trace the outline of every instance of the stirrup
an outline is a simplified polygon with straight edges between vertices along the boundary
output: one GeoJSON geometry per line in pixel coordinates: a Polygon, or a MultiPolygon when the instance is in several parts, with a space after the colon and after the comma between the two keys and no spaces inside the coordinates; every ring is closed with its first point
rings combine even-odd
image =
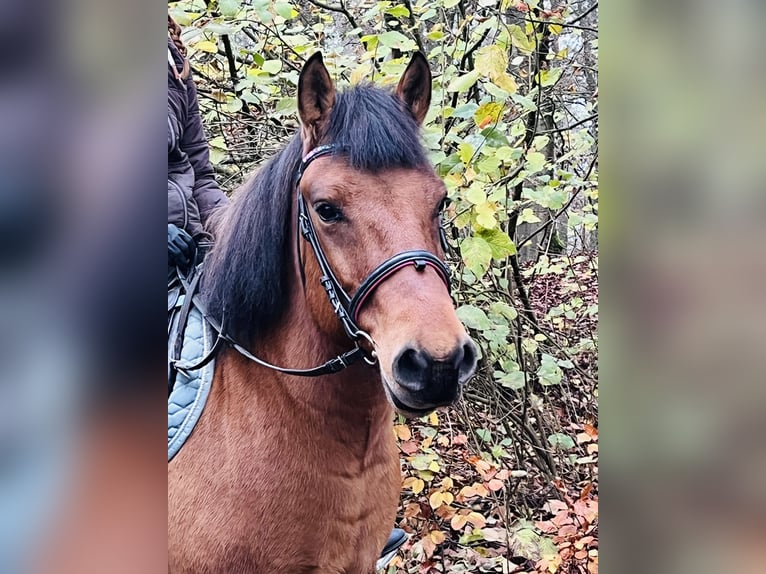
{"type": "Polygon", "coordinates": [[[401,529],[395,528],[392,533],[383,550],[380,557],[376,563],[376,570],[381,571],[387,567],[396,555],[400,547],[409,539],[409,535],[401,529]]]}

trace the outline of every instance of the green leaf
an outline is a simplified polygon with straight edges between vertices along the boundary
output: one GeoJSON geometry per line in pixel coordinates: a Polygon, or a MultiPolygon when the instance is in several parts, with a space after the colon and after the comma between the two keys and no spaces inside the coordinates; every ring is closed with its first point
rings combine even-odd
{"type": "Polygon", "coordinates": [[[474,102],[470,102],[457,107],[453,112],[452,115],[463,119],[473,117],[476,111],[480,107],[474,102]]]}
{"type": "Polygon", "coordinates": [[[467,73],[454,79],[447,88],[447,92],[462,92],[468,90],[474,85],[481,75],[479,71],[475,69],[467,73]]]}
{"type": "Polygon", "coordinates": [[[535,49],[535,43],[534,38],[530,38],[518,25],[513,25],[510,27],[511,33],[511,44],[525,54],[531,54],[535,49]]]}
{"type": "Polygon", "coordinates": [[[219,0],[218,4],[221,15],[227,18],[232,18],[236,17],[238,13],[241,6],[241,0],[219,0]]]}
{"type": "Polygon", "coordinates": [[[403,34],[394,30],[392,30],[378,35],[378,39],[382,45],[390,48],[404,50],[409,50],[417,48],[417,44],[413,41],[403,34]]]}
{"type": "Polygon", "coordinates": [[[558,555],[558,551],[553,541],[539,533],[532,522],[522,519],[512,525],[508,530],[509,537],[507,543],[508,547],[514,556],[520,556],[533,562],[537,562],[544,558],[549,560],[558,555]]]}
{"type": "Polygon", "coordinates": [[[484,203],[487,199],[486,194],[484,190],[484,185],[480,182],[476,182],[469,187],[463,194],[463,197],[472,204],[477,205],[484,203]]]}
{"type": "Polygon", "coordinates": [[[492,229],[483,229],[477,233],[489,246],[491,251],[491,255],[494,259],[501,260],[516,253],[516,246],[507,234],[498,228],[492,229]]]}
{"type": "Polygon", "coordinates": [[[277,103],[275,110],[275,114],[280,115],[285,115],[290,114],[296,111],[297,105],[296,99],[292,97],[286,98],[281,98],[277,103]]]}
{"type": "Polygon", "coordinates": [[[533,209],[529,208],[524,208],[520,214],[517,221],[519,224],[526,223],[538,223],[541,221],[537,215],[535,214],[533,209]]]}
{"type": "Polygon", "coordinates": [[[476,435],[484,442],[488,443],[492,442],[492,437],[490,431],[486,429],[477,429],[476,431],[476,435]]]}
{"type": "Polygon", "coordinates": [[[492,249],[488,242],[480,237],[467,237],[461,242],[460,247],[462,258],[468,268],[478,277],[483,276],[489,266],[492,256],[492,249]]]}
{"type": "Polygon", "coordinates": [[[569,436],[565,434],[561,433],[554,433],[549,436],[547,440],[550,445],[555,448],[560,448],[565,450],[570,449],[575,447],[575,441],[569,436]]]}
{"type": "Polygon", "coordinates": [[[409,10],[405,6],[401,5],[399,5],[389,8],[384,11],[385,13],[395,17],[408,17],[410,14],[409,10]]]}
{"type": "Polygon", "coordinates": [[[484,158],[476,163],[476,167],[480,172],[493,175],[498,175],[498,169],[501,162],[496,156],[492,155],[484,158]]]}
{"type": "Polygon", "coordinates": [[[520,390],[524,388],[526,384],[524,372],[522,371],[514,371],[507,373],[496,373],[495,379],[504,387],[514,390],[520,390]]]}
{"type": "Polygon", "coordinates": [[[562,74],[563,68],[554,68],[552,69],[542,70],[540,73],[540,82],[543,87],[553,86],[558,80],[562,74]]]}
{"type": "Polygon", "coordinates": [[[555,358],[547,354],[543,354],[540,367],[538,368],[537,372],[541,385],[546,386],[556,385],[561,383],[563,376],[563,372],[561,368],[558,364],[555,358]]]}
{"type": "Polygon", "coordinates": [[[504,302],[500,301],[494,301],[490,306],[490,312],[496,315],[504,317],[508,320],[511,321],[515,320],[518,314],[515,308],[508,304],[504,302]]]}
{"type": "Polygon", "coordinates": [[[445,8],[449,9],[454,7],[461,1],[459,0],[444,0],[443,4],[445,8]]]}
{"type": "Polygon", "coordinates": [[[481,135],[485,137],[487,144],[493,147],[500,147],[506,145],[510,145],[506,137],[502,132],[497,129],[493,127],[488,127],[481,131],[481,135]]]}
{"type": "Polygon", "coordinates": [[[481,309],[472,305],[463,305],[456,310],[456,313],[459,318],[467,328],[482,331],[487,330],[492,326],[485,312],[481,309]]]}
{"type": "Polygon", "coordinates": [[[262,66],[262,69],[272,75],[277,75],[282,68],[282,60],[265,60],[262,66]]]}
{"type": "Polygon", "coordinates": [[[529,152],[526,157],[526,168],[530,174],[536,173],[542,171],[545,165],[546,161],[546,156],[539,152],[529,152]]]}
{"type": "Polygon", "coordinates": [[[468,165],[475,151],[472,145],[466,142],[462,142],[458,147],[458,156],[464,165],[468,165]]]}

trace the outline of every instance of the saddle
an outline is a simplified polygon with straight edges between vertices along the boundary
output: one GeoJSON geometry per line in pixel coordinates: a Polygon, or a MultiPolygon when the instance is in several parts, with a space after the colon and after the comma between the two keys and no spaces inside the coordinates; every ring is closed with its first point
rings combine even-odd
{"type": "Polygon", "coordinates": [[[202,267],[197,267],[189,278],[174,277],[168,286],[168,462],[177,454],[192,432],[204,409],[211,388],[214,371],[214,360],[219,340],[214,331],[195,302],[202,267]]]}

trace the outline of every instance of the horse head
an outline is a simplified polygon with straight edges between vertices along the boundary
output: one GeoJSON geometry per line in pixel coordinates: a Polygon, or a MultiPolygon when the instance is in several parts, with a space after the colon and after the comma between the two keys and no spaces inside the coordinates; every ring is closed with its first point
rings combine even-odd
{"type": "MultiPolygon", "coordinates": [[[[338,94],[319,52],[307,61],[299,77],[298,102],[304,159],[297,187],[298,202],[304,204],[306,223],[317,242],[319,255],[302,246],[298,259],[307,285],[317,285],[329,275],[316,258],[325,257],[340,291],[350,294],[350,321],[374,341],[374,349],[368,350],[377,360],[386,395],[395,408],[406,416],[419,416],[454,402],[477,366],[477,349],[458,318],[450,294],[446,268],[440,262],[444,255],[441,237],[441,217],[446,197],[446,188],[429,162],[420,138],[420,129],[428,111],[431,94],[431,72],[424,57],[416,52],[393,92],[363,84],[338,94]],[[317,156],[317,150],[332,150],[317,156]]],[[[317,324],[329,335],[342,340],[345,335],[322,289],[307,289],[309,308],[317,324]]]]}

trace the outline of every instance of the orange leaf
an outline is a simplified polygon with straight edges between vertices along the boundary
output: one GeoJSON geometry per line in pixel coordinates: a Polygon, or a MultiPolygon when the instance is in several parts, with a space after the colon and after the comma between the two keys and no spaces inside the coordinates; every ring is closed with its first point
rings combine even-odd
{"type": "Polygon", "coordinates": [[[396,437],[403,441],[407,441],[412,438],[411,431],[407,425],[395,425],[393,428],[396,437]]]}
{"type": "Polygon", "coordinates": [[[480,483],[475,483],[472,485],[476,493],[477,494],[482,497],[486,497],[489,495],[489,491],[486,486],[480,483]]]}
{"type": "Polygon", "coordinates": [[[487,486],[492,492],[498,491],[504,488],[504,482],[500,480],[496,479],[491,479],[493,480],[488,481],[487,486]]]}
{"type": "Polygon", "coordinates": [[[467,519],[471,524],[477,528],[484,528],[486,525],[486,519],[480,514],[474,511],[471,511],[468,516],[467,519]]]}
{"type": "Polygon", "coordinates": [[[465,526],[468,521],[468,517],[460,514],[456,514],[450,521],[451,528],[457,531],[461,530],[465,526]]]}
{"type": "Polygon", "coordinates": [[[428,537],[423,538],[421,542],[426,557],[430,558],[434,553],[436,546],[434,542],[430,538],[430,536],[426,536],[428,537]]]}

